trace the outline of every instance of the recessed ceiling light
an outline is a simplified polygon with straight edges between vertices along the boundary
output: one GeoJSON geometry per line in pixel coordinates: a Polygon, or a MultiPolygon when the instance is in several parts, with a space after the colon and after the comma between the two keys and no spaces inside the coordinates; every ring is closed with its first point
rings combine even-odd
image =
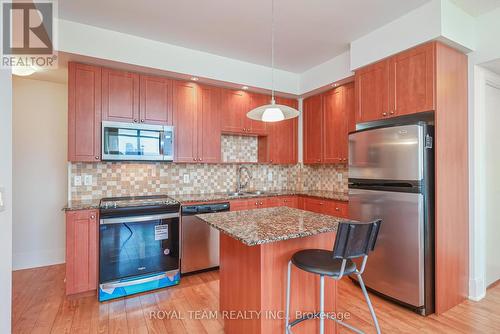
{"type": "Polygon", "coordinates": [[[191,80],[193,81],[197,81],[200,79],[197,77],[191,77],[191,80]]]}
{"type": "Polygon", "coordinates": [[[247,86],[242,86],[243,91],[244,90],[248,90],[250,88],[247,86]]]}

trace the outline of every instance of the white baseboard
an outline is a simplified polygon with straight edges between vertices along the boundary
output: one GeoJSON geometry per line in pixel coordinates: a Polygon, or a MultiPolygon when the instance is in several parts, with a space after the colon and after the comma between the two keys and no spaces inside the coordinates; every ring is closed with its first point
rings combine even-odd
{"type": "Polygon", "coordinates": [[[486,296],[486,290],[485,283],[483,278],[477,278],[475,279],[470,279],[469,284],[469,299],[474,301],[478,301],[482,299],[486,296]]]}
{"type": "Polygon", "coordinates": [[[65,263],[65,248],[60,248],[58,249],[45,250],[37,251],[23,252],[19,252],[13,253],[13,270],[27,269],[57,264],[65,263]]]}

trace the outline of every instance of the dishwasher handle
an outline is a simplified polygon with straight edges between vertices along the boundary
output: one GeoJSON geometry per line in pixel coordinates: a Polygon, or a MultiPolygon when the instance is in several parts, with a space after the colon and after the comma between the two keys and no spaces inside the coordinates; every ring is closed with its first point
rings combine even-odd
{"type": "Polygon", "coordinates": [[[182,207],[182,215],[185,216],[200,214],[208,213],[212,213],[228,211],[230,210],[230,204],[231,203],[227,202],[226,203],[222,203],[208,204],[200,205],[186,206],[182,207]]]}

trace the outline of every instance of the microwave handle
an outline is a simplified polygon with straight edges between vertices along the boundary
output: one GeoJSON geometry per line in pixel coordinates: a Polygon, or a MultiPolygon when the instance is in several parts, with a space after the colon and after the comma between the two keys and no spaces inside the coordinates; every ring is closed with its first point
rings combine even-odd
{"type": "Polygon", "coordinates": [[[160,155],[163,156],[164,154],[165,137],[165,132],[163,129],[160,133],[160,155]]]}

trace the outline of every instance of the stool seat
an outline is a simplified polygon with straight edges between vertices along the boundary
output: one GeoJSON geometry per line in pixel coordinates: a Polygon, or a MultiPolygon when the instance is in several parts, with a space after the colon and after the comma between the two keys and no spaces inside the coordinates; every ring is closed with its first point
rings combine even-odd
{"type": "MultiPolygon", "coordinates": [[[[330,276],[339,276],[341,273],[342,259],[334,259],[332,251],[320,249],[306,249],[295,253],[291,259],[292,263],[297,267],[305,271],[321,275],[330,276]]],[[[343,274],[348,275],[356,271],[356,266],[354,262],[347,259],[343,274]]]]}

